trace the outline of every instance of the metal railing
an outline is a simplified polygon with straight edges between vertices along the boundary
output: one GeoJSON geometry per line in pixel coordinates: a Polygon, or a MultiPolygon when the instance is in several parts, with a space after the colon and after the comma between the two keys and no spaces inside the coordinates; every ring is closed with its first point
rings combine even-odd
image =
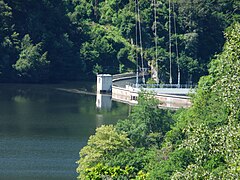
{"type": "Polygon", "coordinates": [[[193,84],[179,84],[181,85],[177,84],[136,84],[130,83],[129,85],[134,88],[173,88],[188,89],[192,89],[197,87],[197,85],[193,84]]]}
{"type": "Polygon", "coordinates": [[[135,73],[130,72],[130,73],[117,74],[113,75],[113,80],[121,78],[125,78],[135,76],[135,73]]]}

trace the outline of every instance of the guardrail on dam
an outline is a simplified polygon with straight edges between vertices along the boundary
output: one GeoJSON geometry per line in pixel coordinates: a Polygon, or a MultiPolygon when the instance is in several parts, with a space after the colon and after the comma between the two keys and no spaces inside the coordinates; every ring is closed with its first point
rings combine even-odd
{"type": "MultiPolygon", "coordinates": [[[[190,97],[186,96],[188,95],[186,94],[190,92],[190,89],[182,88],[183,89],[171,88],[160,88],[140,87],[133,86],[129,84],[135,84],[136,82],[136,74],[134,73],[126,73],[128,74],[124,74],[114,75],[112,81],[112,99],[116,101],[119,101],[124,103],[133,104],[137,104],[137,100],[139,92],[143,90],[145,91],[149,91],[154,93],[156,98],[160,100],[161,104],[159,106],[163,107],[164,108],[171,108],[175,109],[182,108],[186,108],[191,106],[190,97]]],[[[138,78],[141,79],[141,77],[138,78]]]]}

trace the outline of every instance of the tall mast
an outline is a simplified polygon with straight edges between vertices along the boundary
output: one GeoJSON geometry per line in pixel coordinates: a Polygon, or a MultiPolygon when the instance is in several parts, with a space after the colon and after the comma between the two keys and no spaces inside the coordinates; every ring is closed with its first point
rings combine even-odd
{"type": "Polygon", "coordinates": [[[142,77],[143,75],[142,80],[145,85],[145,74],[144,76],[145,72],[143,58],[143,50],[142,39],[141,24],[140,10],[138,0],[137,1],[137,14],[139,21],[138,19],[139,33],[139,39],[140,47],[141,63],[142,67],[141,68],[141,72],[143,72],[142,77]]]}
{"type": "Polygon", "coordinates": [[[156,70],[156,80],[157,84],[159,83],[158,72],[158,43],[157,28],[157,5],[156,1],[158,0],[154,0],[154,22],[155,34],[154,32],[155,38],[155,54],[156,70]]]}
{"type": "Polygon", "coordinates": [[[169,0],[169,64],[170,62],[169,71],[170,76],[169,79],[169,83],[172,84],[172,63],[171,48],[171,0],[169,0]]]}
{"type": "Polygon", "coordinates": [[[139,80],[138,79],[139,70],[137,69],[139,69],[138,66],[138,47],[137,49],[138,45],[138,28],[137,23],[138,25],[138,19],[137,6],[138,0],[135,0],[135,36],[136,50],[136,87],[138,87],[139,80]]]}
{"type": "Polygon", "coordinates": [[[177,34],[176,19],[176,15],[174,11],[175,11],[175,6],[173,2],[173,9],[174,17],[173,15],[174,19],[174,26],[175,40],[176,54],[177,61],[178,75],[178,86],[180,86],[181,76],[180,67],[179,62],[179,58],[178,45],[177,34]]]}

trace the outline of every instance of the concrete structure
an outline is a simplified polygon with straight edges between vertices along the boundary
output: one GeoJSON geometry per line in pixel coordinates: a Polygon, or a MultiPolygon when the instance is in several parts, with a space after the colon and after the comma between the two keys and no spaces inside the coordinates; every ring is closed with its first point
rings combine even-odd
{"type": "Polygon", "coordinates": [[[123,76],[122,77],[118,75],[113,77],[112,96],[112,100],[119,101],[124,103],[133,104],[137,104],[137,101],[138,95],[141,90],[153,92],[154,93],[156,98],[160,100],[161,104],[159,106],[163,108],[170,108],[175,109],[182,108],[186,108],[191,106],[190,97],[187,96],[188,93],[191,92],[191,88],[181,87],[183,88],[178,88],[174,87],[170,88],[162,87],[164,88],[148,87],[139,87],[141,86],[135,87],[133,86],[132,81],[135,77],[134,75],[130,74],[129,73],[129,77],[123,76]],[[126,82],[130,82],[131,86],[126,84],[130,84],[126,82]]]}
{"type": "MultiPolygon", "coordinates": [[[[190,97],[186,96],[175,95],[167,94],[163,94],[155,93],[155,98],[159,100],[161,103],[159,106],[163,108],[168,108],[175,109],[182,108],[186,108],[191,106],[190,97]]],[[[125,103],[132,104],[137,104],[137,100],[139,93],[141,90],[142,89],[132,87],[127,85],[125,88],[114,86],[113,85],[112,92],[112,98],[113,100],[125,103]]]]}
{"type": "Polygon", "coordinates": [[[136,88],[141,89],[145,91],[150,91],[154,92],[158,94],[168,94],[175,95],[186,96],[191,93],[195,93],[195,86],[192,85],[182,84],[180,86],[177,84],[138,84],[140,85],[133,84],[129,84],[134,88],[136,88]]]}
{"type": "Polygon", "coordinates": [[[97,77],[97,93],[110,93],[112,90],[112,75],[108,74],[98,74],[97,77]]]}

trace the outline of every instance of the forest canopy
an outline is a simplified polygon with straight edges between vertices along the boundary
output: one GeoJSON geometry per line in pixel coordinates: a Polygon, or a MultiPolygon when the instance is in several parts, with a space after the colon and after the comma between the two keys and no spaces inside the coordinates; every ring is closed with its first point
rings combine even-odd
{"type": "Polygon", "coordinates": [[[177,67],[179,66],[181,74],[181,83],[192,82],[196,83],[202,75],[206,75],[208,63],[213,56],[221,51],[224,41],[223,31],[233,22],[240,20],[240,4],[238,0],[186,0],[172,1],[170,8],[167,1],[157,0],[155,5],[153,1],[145,0],[38,0],[28,0],[24,1],[18,0],[0,0],[0,82],[47,82],[77,80],[93,76],[97,73],[109,73],[114,74],[129,71],[136,71],[136,51],[140,59],[140,48],[136,46],[136,24],[141,26],[141,33],[144,64],[148,68],[151,64],[158,63],[160,83],[169,83],[169,56],[171,52],[173,84],[177,82],[177,67]],[[170,9],[171,28],[172,36],[171,41],[172,45],[170,53],[169,48],[169,9],[170,9]],[[156,37],[158,42],[157,51],[157,60],[155,56],[155,43],[156,37]],[[139,15],[136,20],[136,2],[138,2],[139,15]],[[174,43],[178,41],[178,53],[176,53],[174,43]],[[156,13],[153,11],[156,6],[156,13]]]}

